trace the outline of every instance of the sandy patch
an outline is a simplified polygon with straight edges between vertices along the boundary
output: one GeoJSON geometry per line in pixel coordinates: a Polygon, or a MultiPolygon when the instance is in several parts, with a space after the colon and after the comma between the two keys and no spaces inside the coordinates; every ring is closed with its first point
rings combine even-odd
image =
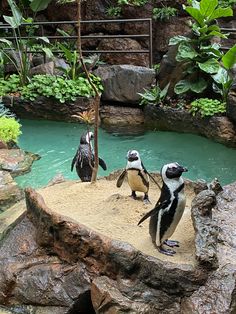
{"type": "Polygon", "coordinates": [[[194,249],[194,231],[190,214],[190,206],[192,199],[193,193],[186,189],[187,199],[187,205],[183,216],[172,238],[176,240],[180,241],[180,247],[176,249],[176,253],[174,257],[169,257],[159,253],[154,247],[151,241],[148,230],[149,219],[139,226],[137,224],[141,217],[148,211],[154,207],[159,197],[159,190],[155,184],[151,184],[149,194],[151,204],[144,205],[142,201],[142,193],[138,194],[141,198],[138,200],[134,200],[128,196],[132,193],[126,181],[121,188],[117,189],[115,180],[111,181],[104,179],[100,179],[96,184],[84,183],[77,181],[71,181],[58,184],[38,190],[43,197],[48,207],[59,214],[67,216],[97,231],[114,239],[124,241],[129,243],[139,250],[146,254],[151,255],[160,259],[178,263],[191,264],[195,264],[194,249]]]}

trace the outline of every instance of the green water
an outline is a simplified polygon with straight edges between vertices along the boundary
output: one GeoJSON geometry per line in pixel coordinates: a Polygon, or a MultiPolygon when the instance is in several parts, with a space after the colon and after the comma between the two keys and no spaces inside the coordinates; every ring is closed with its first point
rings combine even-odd
{"type": "MultiPolygon", "coordinates": [[[[144,164],[149,171],[159,171],[163,164],[176,161],[184,166],[188,167],[189,171],[186,175],[189,179],[204,179],[209,181],[217,177],[223,185],[230,183],[236,180],[236,150],[228,148],[220,144],[211,141],[202,137],[194,135],[171,132],[148,131],[144,133],[132,134],[128,133],[124,135],[117,132],[109,133],[102,129],[99,130],[99,144],[100,150],[99,154],[106,162],[108,167],[108,171],[99,170],[99,176],[107,175],[113,170],[125,167],[126,161],[125,157],[128,150],[135,149],[139,151],[144,164]]],[[[71,161],[77,149],[81,134],[84,130],[84,126],[73,123],[66,123],[47,121],[39,121],[21,120],[22,128],[23,133],[20,138],[19,144],[22,149],[39,154],[42,158],[34,163],[31,172],[23,176],[17,177],[16,180],[21,187],[31,186],[35,188],[46,185],[57,173],[62,173],[65,178],[70,179],[78,179],[76,172],[71,173],[70,169],[71,161]]]]}

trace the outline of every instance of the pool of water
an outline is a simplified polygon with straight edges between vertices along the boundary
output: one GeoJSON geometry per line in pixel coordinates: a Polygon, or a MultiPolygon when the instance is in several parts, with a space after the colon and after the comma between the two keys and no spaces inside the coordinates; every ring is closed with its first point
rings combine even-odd
{"type": "MultiPolygon", "coordinates": [[[[182,165],[188,167],[189,171],[186,175],[189,179],[195,180],[200,178],[209,181],[217,177],[223,185],[230,183],[236,180],[236,150],[211,141],[203,137],[187,134],[172,132],[147,131],[133,134],[129,131],[125,132],[114,131],[110,133],[100,128],[99,133],[99,156],[105,160],[108,167],[107,171],[99,170],[99,176],[107,175],[112,171],[120,168],[124,168],[126,164],[126,154],[128,150],[135,149],[139,151],[144,164],[148,171],[159,171],[163,164],[176,161],[182,165]]],[[[77,149],[81,135],[85,130],[85,126],[80,124],[46,121],[21,120],[22,128],[22,135],[20,136],[19,145],[24,150],[39,154],[42,158],[33,164],[31,173],[15,178],[21,187],[31,186],[36,188],[46,185],[56,174],[61,173],[66,179],[78,179],[76,172],[71,172],[70,169],[72,159],[77,149]]]]}

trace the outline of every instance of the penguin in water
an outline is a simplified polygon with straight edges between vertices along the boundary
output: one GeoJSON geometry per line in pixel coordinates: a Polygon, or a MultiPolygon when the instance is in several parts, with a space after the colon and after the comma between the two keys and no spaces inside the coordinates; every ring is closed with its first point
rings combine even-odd
{"type": "Polygon", "coordinates": [[[174,232],[183,214],[185,207],[186,202],[186,198],[184,192],[184,181],[182,177],[181,178],[182,173],[188,171],[187,168],[181,166],[177,162],[164,165],[161,170],[161,175],[163,183],[160,197],[154,209],[145,214],[143,218],[139,221],[138,225],[140,224],[150,216],[149,231],[152,241],[160,253],[172,256],[176,253],[174,250],[164,248],[163,245],[164,244],[170,247],[178,247],[180,242],[176,241],[168,240],[174,232]]]}
{"type": "MultiPolygon", "coordinates": [[[[92,173],[92,168],[94,165],[94,155],[92,145],[93,134],[92,132],[88,132],[84,134],[83,134],[80,139],[80,144],[71,164],[71,170],[72,172],[75,164],[77,174],[83,182],[89,182],[91,181],[92,173]]],[[[99,159],[99,164],[102,168],[104,170],[108,169],[107,168],[106,163],[100,158],[99,159]]]]}
{"type": "Polygon", "coordinates": [[[150,202],[149,199],[148,195],[149,187],[149,176],[146,169],[143,164],[140,158],[139,152],[135,150],[131,150],[127,152],[127,162],[126,169],[122,172],[117,181],[116,186],[120,188],[126,176],[127,176],[128,180],[128,183],[130,187],[132,192],[131,196],[134,200],[135,199],[137,198],[136,193],[136,191],[143,192],[144,194],[144,200],[143,198],[144,203],[146,203],[150,202]]]}

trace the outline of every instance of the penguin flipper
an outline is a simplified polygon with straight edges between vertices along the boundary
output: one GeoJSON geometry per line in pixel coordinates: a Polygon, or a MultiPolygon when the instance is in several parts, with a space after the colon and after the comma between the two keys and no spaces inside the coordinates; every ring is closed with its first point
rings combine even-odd
{"type": "Polygon", "coordinates": [[[149,184],[147,171],[146,173],[144,170],[144,174],[142,171],[139,171],[139,176],[140,176],[142,180],[144,185],[148,188],[149,188],[149,184]]]}
{"type": "Polygon", "coordinates": [[[127,173],[126,168],[120,175],[117,181],[116,185],[118,188],[122,186],[120,185],[122,185],[126,175],[127,175],[127,173]]]}
{"type": "Polygon", "coordinates": [[[158,187],[161,191],[161,188],[159,184],[158,183],[154,178],[147,170],[142,162],[141,161],[141,165],[143,169],[144,173],[146,173],[153,181],[158,187]]]}
{"type": "Polygon", "coordinates": [[[71,165],[71,172],[72,172],[77,159],[77,154],[76,154],[73,159],[71,165]]]}
{"type": "Polygon", "coordinates": [[[107,171],[107,167],[105,161],[103,159],[99,158],[99,164],[105,172],[106,169],[107,171]]]}
{"type": "Polygon", "coordinates": [[[149,217],[153,215],[155,213],[156,207],[150,211],[143,216],[138,223],[138,225],[139,225],[149,217]]]}

